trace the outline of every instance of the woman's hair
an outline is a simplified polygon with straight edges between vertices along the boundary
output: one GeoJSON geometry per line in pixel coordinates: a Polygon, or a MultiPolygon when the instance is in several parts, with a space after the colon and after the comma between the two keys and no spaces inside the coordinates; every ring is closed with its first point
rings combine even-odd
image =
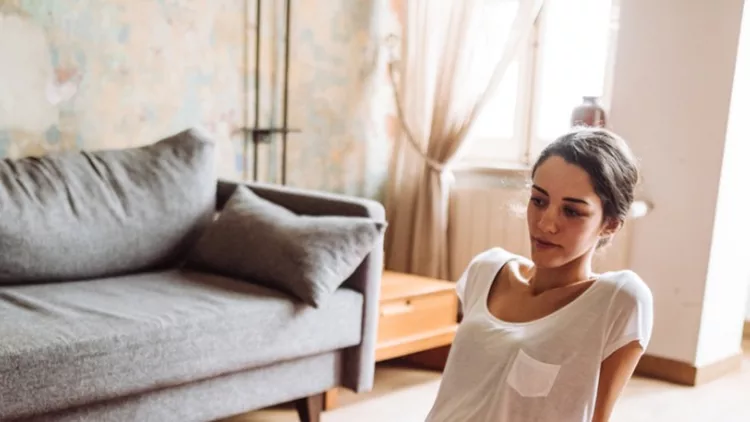
{"type": "MultiPolygon", "coordinates": [[[[568,163],[576,165],[585,170],[589,176],[595,191],[602,203],[604,219],[615,219],[623,224],[633,203],[635,187],[639,181],[639,173],[636,160],[631,150],[623,139],[607,129],[582,127],[574,129],[558,138],[544,149],[538,158],[532,169],[532,178],[540,165],[551,156],[558,156],[562,158],[568,163]]],[[[599,242],[602,247],[606,242],[599,242]]]]}

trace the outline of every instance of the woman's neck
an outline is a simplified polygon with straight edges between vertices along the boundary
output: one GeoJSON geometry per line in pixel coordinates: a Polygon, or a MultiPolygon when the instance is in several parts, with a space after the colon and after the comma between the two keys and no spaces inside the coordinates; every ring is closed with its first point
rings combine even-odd
{"type": "Polygon", "coordinates": [[[591,279],[595,275],[592,270],[592,257],[588,253],[560,267],[550,268],[536,267],[530,283],[532,288],[533,294],[537,295],[549,290],[567,286],[579,282],[591,279]]]}

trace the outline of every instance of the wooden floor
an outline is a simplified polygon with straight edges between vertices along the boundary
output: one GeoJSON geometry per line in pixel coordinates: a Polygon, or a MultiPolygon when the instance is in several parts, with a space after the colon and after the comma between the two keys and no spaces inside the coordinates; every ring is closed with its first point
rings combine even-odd
{"type": "MultiPolygon", "coordinates": [[[[633,378],[617,406],[611,422],[707,422],[750,422],[750,340],[744,343],[745,356],[742,371],[699,387],[684,387],[641,378],[633,378]]],[[[322,422],[373,422],[390,421],[416,422],[424,420],[438,389],[440,378],[438,373],[384,365],[380,365],[376,373],[376,385],[372,392],[360,395],[344,392],[340,394],[341,407],[323,414],[322,422]]],[[[277,408],[256,412],[227,419],[222,422],[298,422],[296,415],[292,407],[282,406],[277,408]]]]}

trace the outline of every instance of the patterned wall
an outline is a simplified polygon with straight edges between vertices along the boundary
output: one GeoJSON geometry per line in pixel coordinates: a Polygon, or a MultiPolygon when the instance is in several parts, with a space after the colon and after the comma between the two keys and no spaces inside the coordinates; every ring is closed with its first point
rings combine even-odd
{"type": "MultiPolygon", "coordinates": [[[[120,148],[148,143],[189,126],[205,126],[220,144],[220,167],[222,177],[242,178],[243,158],[243,135],[237,129],[254,124],[255,0],[0,0],[0,157],[35,155],[58,150],[120,148]]],[[[384,66],[385,53],[381,43],[394,24],[389,0],[293,0],[290,72],[289,125],[302,131],[289,137],[288,181],[290,185],[379,198],[386,172],[390,144],[386,126],[393,109],[384,66]]],[[[284,18],[282,0],[263,0],[261,63],[261,125],[280,124],[284,18]]],[[[262,179],[277,182],[279,146],[273,145],[260,150],[262,179]]]]}

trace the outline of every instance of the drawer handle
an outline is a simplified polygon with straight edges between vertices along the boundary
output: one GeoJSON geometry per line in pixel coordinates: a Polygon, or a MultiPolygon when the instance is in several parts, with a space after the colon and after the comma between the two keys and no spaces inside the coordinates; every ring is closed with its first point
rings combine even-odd
{"type": "Polygon", "coordinates": [[[404,302],[397,304],[389,305],[382,307],[380,312],[380,316],[389,316],[407,313],[412,311],[412,306],[411,301],[408,300],[404,302]]]}

